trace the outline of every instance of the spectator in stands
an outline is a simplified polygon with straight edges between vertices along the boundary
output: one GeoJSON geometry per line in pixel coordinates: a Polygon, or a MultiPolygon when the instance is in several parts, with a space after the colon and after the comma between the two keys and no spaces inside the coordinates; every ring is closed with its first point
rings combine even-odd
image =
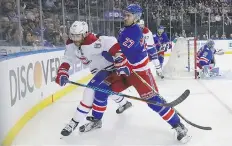
{"type": "Polygon", "coordinates": [[[232,39],[232,35],[231,33],[229,39],[232,39]]]}
{"type": "Polygon", "coordinates": [[[0,39],[2,40],[6,40],[7,38],[6,33],[8,30],[10,23],[9,19],[7,18],[9,17],[1,17],[0,20],[1,24],[0,22],[0,39]]]}
{"type": "Polygon", "coordinates": [[[56,7],[55,4],[56,0],[46,0],[45,4],[46,8],[51,9],[56,7]]]}
{"type": "Polygon", "coordinates": [[[224,39],[222,40],[227,39],[225,33],[223,33],[221,37],[221,39],[224,39]]]}
{"type": "Polygon", "coordinates": [[[26,46],[33,46],[33,41],[34,43],[33,39],[34,41],[32,32],[28,31],[27,31],[25,32],[24,33],[24,40],[23,44],[26,46]]]}
{"type": "MultiPolygon", "coordinates": [[[[41,31],[43,31],[43,39],[55,44],[61,45],[60,42],[64,42],[63,40],[68,39],[62,34],[66,34],[70,24],[75,20],[86,20],[96,24],[92,26],[99,26],[99,31],[112,36],[114,28],[111,27],[119,28],[123,25],[118,21],[112,22],[112,20],[105,19],[105,12],[110,11],[113,9],[122,9],[130,3],[138,3],[144,7],[144,18],[153,32],[156,30],[157,26],[162,25],[166,27],[168,32],[170,29],[170,21],[171,23],[171,35],[177,37],[177,36],[192,37],[194,36],[195,9],[197,12],[197,32],[205,32],[208,28],[209,23],[208,19],[210,15],[211,25],[211,33],[200,33],[202,39],[209,39],[208,35],[217,30],[220,31],[216,34],[213,35],[215,39],[225,39],[226,37],[232,39],[232,36],[228,35],[232,32],[231,28],[232,26],[232,4],[225,1],[217,0],[177,0],[173,1],[169,0],[94,0],[65,0],[65,22],[66,32],[60,31],[60,27],[63,21],[63,18],[61,4],[61,0],[42,0],[43,4],[42,6],[43,16],[43,30],[41,30],[39,0],[20,0],[20,7],[17,7],[16,0],[0,0],[0,40],[4,40],[9,45],[18,44],[19,35],[21,30],[18,30],[19,19],[24,31],[23,45],[33,45],[35,42],[34,35],[41,40],[41,31]],[[226,34],[221,33],[224,19],[224,29],[226,34]],[[18,14],[17,8],[20,8],[20,19],[18,18],[18,14]],[[223,34],[220,38],[218,34],[219,34],[223,34]],[[79,3],[79,9],[78,6],[78,1],[79,3]]],[[[5,44],[1,41],[1,45],[5,45],[5,44]]],[[[38,44],[46,44],[41,42],[38,44]]]]}

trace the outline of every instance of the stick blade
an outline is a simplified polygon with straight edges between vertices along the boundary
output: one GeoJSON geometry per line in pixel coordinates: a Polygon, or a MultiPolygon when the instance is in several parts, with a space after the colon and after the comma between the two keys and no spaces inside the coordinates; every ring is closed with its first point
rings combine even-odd
{"type": "Polygon", "coordinates": [[[194,127],[202,130],[212,130],[212,128],[207,126],[201,126],[196,124],[192,122],[187,119],[177,111],[176,110],[177,113],[185,122],[194,127]]]}
{"type": "Polygon", "coordinates": [[[188,89],[186,89],[177,99],[173,101],[166,104],[164,105],[167,106],[173,107],[179,104],[185,100],[190,94],[190,90],[188,89]]]}

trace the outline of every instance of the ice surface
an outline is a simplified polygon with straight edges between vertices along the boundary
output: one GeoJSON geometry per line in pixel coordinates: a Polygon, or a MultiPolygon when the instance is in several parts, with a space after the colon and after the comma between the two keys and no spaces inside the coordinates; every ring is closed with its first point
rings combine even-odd
{"type": "MultiPolygon", "coordinates": [[[[101,146],[130,146],[134,145],[147,146],[167,146],[182,145],[174,138],[174,130],[158,116],[158,115],[148,108],[146,104],[137,101],[133,101],[133,107],[121,115],[117,115],[115,111],[118,105],[112,101],[110,101],[106,112],[103,118],[103,128],[84,134],[79,134],[78,129],[70,136],[64,139],[60,139],[60,133],[65,124],[69,122],[73,115],[77,105],[82,97],[83,88],[79,88],[68,95],[45,109],[32,119],[28,123],[21,131],[15,139],[13,143],[15,145],[34,145],[32,146],[52,145],[101,146]]],[[[158,80],[157,83],[161,93],[166,99],[170,101],[177,97],[187,88],[191,90],[191,94],[188,99],[176,107],[180,113],[193,122],[203,126],[210,126],[214,129],[211,131],[204,131],[193,127],[184,122],[189,130],[189,135],[192,135],[192,140],[186,145],[191,146],[232,146],[232,136],[231,132],[232,128],[232,98],[231,94],[232,86],[232,76],[230,70],[232,70],[232,55],[225,55],[223,56],[217,56],[217,63],[224,75],[213,80],[203,80],[199,81],[195,80],[158,80]]],[[[130,89],[126,94],[137,95],[134,89],[130,89]]]]}

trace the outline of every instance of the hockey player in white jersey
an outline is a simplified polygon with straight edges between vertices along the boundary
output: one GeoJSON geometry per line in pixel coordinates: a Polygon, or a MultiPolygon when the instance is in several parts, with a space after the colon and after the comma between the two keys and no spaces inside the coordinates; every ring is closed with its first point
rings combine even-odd
{"type": "Polygon", "coordinates": [[[150,62],[151,60],[154,65],[156,69],[157,74],[162,80],[164,77],[162,73],[162,69],[160,63],[159,59],[158,61],[158,56],[157,51],[155,47],[155,43],[154,42],[152,33],[149,29],[148,27],[145,27],[144,20],[140,19],[142,20],[139,20],[138,24],[140,27],[142,29],[145,42],[145,45],[149,56],[150,62]]]}
{"type": "MultiPolygon", "coordinates": [[[[68,71],[71,65],[78,59],[85,65],[89,67],[91,71],[94,76],[88,85],[108,90],[111,90],[110,85],[105,82],[105,80],[114,68],[113,64],[102,57],[102,52],[107,51],[116,45],[117,45],[117,41],[115,37],[101,36],[98,38],[94,35],[88,31],[88,23],[81,21],[76,21],[71,25],[70,30],[69,39],[66,44],[66,50],[63,59],[62,63],[59,68],[57,73],[56,82],[58,84],[61,86],[65,85],[69,77],[68,71]]],[[[101,120],[106,109],[107,104],[108,94],[102,92],[96,91],[92,89],[86,88],[84,91],[83,98],[78,106],[73,118],[71,120],[61,132],[62,136],[67,136],[71,134],[74,129],[78,126],[79,122],[83,120],[92,108],[92,116],[85,118],[91,122],[84,125],[79,128],[80,132],[85,132],[93,130],[91,129],[101,128],[102,124],[101,120]]],[[[133,105],[123,97],[115,95],[109,96],[117,103],[119,103],[119,107],[116,111],[117,114],[121,113],[128,108],[133,105]]]]}

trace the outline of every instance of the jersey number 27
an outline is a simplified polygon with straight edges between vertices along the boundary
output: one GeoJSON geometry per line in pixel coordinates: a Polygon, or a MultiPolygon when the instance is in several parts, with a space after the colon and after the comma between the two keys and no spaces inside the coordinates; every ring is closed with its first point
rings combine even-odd
{"type": "Polygon", "coordinates": [[[123,47],[124,46],[128,48],[132,47],[135,42],[131,39],[127,37],[123,43],[123,47]]]}

